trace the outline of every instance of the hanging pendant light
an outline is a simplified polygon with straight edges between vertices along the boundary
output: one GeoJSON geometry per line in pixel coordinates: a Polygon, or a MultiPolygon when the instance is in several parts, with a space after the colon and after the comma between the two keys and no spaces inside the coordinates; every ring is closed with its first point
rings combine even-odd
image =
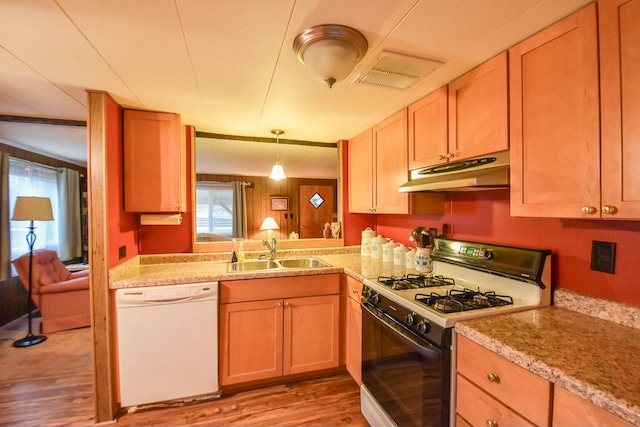
{"type": "Polygon", "coordinates": [[[287,179],[283,169],[282,165],[280,164],[278,147],[279,143],[279,136],[285,132],[279,129],[272,129],[271,133],[275,134],[277,139],[276,140],[277,159],[272,169],[270,177],[271,179],[278,180],[287,179]]]}

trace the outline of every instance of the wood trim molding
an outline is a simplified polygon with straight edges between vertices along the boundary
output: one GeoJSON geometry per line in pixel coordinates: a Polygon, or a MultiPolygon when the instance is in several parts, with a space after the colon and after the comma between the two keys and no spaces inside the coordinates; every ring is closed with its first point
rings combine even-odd
{"type": "Polygon", "coordinates": [[[90,217],[89,236],[90,246],[89,250],[91,309],[91,321],[93,340],[94,395],[95,399],[95,424],[114,420],[119,407],[117,401],[117,387],[114,361],[116,357],[113,345],[112,314],[108,284],[108,275],[107,178],[106,166],[107,154],[107,94],[103,92],[88,92],[88,197],[90,217]]]}

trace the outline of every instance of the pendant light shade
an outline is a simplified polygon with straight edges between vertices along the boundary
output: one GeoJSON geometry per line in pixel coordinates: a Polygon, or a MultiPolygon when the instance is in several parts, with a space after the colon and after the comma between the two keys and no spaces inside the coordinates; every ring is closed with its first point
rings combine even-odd
{"type": "Polygon", "coordinates": [[[277,159],[272,169],[270,177],[271,179],[278,180],[287,179],[283,168],[279,160],[279,154],[278,150],[279,140],[279,136],[285,132],[279,129],[272,129],[271,133],[275,134],[277,139],[276,140],[277,159]]]}
{"type": "Polygon", "coordinates": [[[331,88],[333,84],[348,77],[352,72],[356,64],[363,58],[367,51],[368,45],[366,38],[358,31],[349,27],[333,24],[327,24],[307,28],[297,35],[293,44],[293,50],[300,61],[308,67],[315,78],[326,83],[331,88]]]}

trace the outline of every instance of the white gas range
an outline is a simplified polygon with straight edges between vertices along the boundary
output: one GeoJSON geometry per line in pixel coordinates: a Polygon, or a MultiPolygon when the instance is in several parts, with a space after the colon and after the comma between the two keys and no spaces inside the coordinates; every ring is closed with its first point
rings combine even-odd
{"type": "Polygon", "coordinates": [[[551,296],[549,251],[528,249],[446,239],[434,239],[432,252],[433,270],[430,274],[396,277],[382,277],[365,280],[362,294],[363,322],[363,368],[362,411],[372,425],[448,425],[451,417],[450,395],[452,390],[450,384],[452,330],[456,321],[522,310],[549,305],[551,296]],[[409,395],[406,390],[415,390],[414,395],[409,395]]]}

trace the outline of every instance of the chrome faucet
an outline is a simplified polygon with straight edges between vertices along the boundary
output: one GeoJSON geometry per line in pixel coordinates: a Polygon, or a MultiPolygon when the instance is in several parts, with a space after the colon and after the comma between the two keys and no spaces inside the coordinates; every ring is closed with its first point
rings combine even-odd
{"type": "Polygon", "coordinates": [[[278,258],[277,257],[277,241],[275,237],[271,239],[271,246],[269,243],[267,239],[263,239],[262,244],[266,246],[270,253],[272,259],[278,258]]]}

